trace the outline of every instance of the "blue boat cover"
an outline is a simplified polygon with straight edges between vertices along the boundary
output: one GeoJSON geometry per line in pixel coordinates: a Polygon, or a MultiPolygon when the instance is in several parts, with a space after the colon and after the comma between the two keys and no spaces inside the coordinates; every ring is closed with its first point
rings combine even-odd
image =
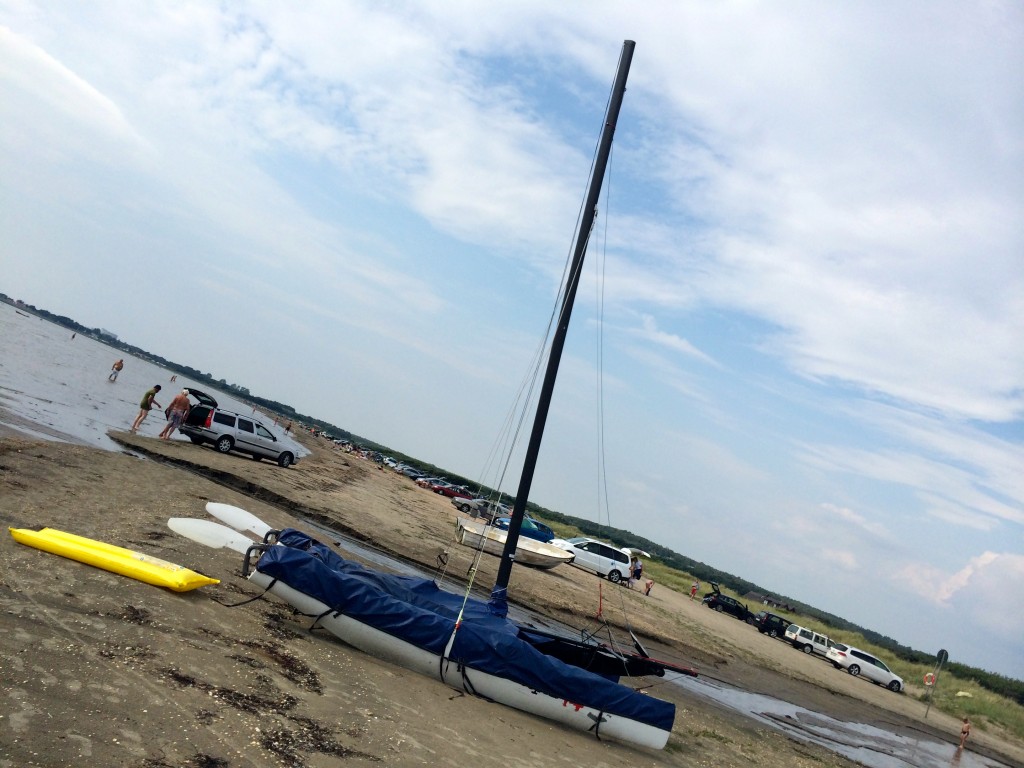
{"type": "MultiPolygon", "coordinates": [[[[302,532],[287,528],[278,535],[281,546],[270,547],[259,559],[256,570],[330,606],[333,612],[345,615],[434,654],[443,656],[463,604],[463,597],[441,590],[432,580],[384,573],[345,559],[302,532]]],[[[514,622],[493,615],[484,601],[471,598],[465,604],[462,620],[449,656],[454,663],[507,679],[547,695],[670,731],[674,722],[675,706],[546,655],[518,636],[519,628],[514,622]]],[[[466,673],[468,682],[472,682],[471,671],[466,673]]]]}

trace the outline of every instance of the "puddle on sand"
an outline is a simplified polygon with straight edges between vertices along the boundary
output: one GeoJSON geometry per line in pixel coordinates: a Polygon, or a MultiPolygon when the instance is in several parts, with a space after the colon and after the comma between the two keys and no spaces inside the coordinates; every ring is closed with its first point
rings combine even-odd
{"type": "Polygon", "coordinates": [[[1010,768],[1005,763],[976,754],[970,750],[958,751],[955,744],[938,741],[923,734],[916,737],[901,734],[868,724],[844,722],[765,695],[745,691],[721,684],[707,678],[683,678],[673,681],[693,694],[713,701],[719,705],[746,715],[793,738],[818,745],[871,768],[935,768],[948,766],[963,768],[1010,768]]]}
{"type": "MultiPolygon", "coordinates": [[[[726,686],[709,679],[680,676],[674,683],[682,686],[691,693],[758,721],[793,738],[818,745],[871,768],[1011,768],[1006,764],[968,751],[958,752],[955,745],[922,735],[912,738],[872,725],[844,722],[771,697],[726,686]]],[[[322,533],[347,553],[402,574],[429,578],[435,575],[422,568],[390,556],[311,521],[303,520],[304,524],[322,533]]],[[[571,637],[579,634],[568,627],[557,625],[516,606],[509,605],[510,618],[521,623],[532,623],[571,637]]]]}

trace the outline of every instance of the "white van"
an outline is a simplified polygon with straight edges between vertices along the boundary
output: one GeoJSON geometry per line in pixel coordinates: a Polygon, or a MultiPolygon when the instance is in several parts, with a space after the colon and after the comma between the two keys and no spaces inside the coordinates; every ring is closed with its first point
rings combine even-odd
{"type": "Polygon", "coordinates": [[[799,626],[792,639],[787,628],[786,636],[794,647],[808,654],[816,653],[822,656],[826,656],[830,645],[830,641],[828,637],[810,629],[799,626]]]}
{"type": "Polygon", "coordinates": [[[635,556],[650,557],[647,553],[636,550],[619,549],[610,544],[586,537],[576,537],[568,540],[554,539],[549,543],[576,554],[572,564],[594,572],[601,576],[606,577],[615,584],[629,579],[631,558],[635,556]]]}

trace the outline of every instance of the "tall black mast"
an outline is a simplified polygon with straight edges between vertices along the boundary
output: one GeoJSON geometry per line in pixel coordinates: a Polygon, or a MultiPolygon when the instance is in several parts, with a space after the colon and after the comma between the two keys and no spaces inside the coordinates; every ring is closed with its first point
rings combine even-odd
{"type": "Polygon", "coordinates": [[[623,46],[594,166],[577,236],[565,294],[557,323],[526,456],[495,585],[492,590],[490,604],[492,612],[504,616],[507,612],[507,590],[516,549],[531,487],[574,301],[580,278],[584,258],[598,203],[635,45],[635,41],[625,40],[623,46]]]}

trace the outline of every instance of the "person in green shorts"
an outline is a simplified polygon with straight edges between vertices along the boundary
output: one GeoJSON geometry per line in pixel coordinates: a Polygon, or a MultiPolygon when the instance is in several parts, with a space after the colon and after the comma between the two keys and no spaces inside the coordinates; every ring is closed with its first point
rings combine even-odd
{"type": "Polygon", "coordinates": [[[140,403],[140,410],[130,430],[131,433],[135,434],[152,408],[161,408],[160,404],[155,401],[155,396],[161,389],[161,385],[155,385],[145,393],[140,403]]]}

